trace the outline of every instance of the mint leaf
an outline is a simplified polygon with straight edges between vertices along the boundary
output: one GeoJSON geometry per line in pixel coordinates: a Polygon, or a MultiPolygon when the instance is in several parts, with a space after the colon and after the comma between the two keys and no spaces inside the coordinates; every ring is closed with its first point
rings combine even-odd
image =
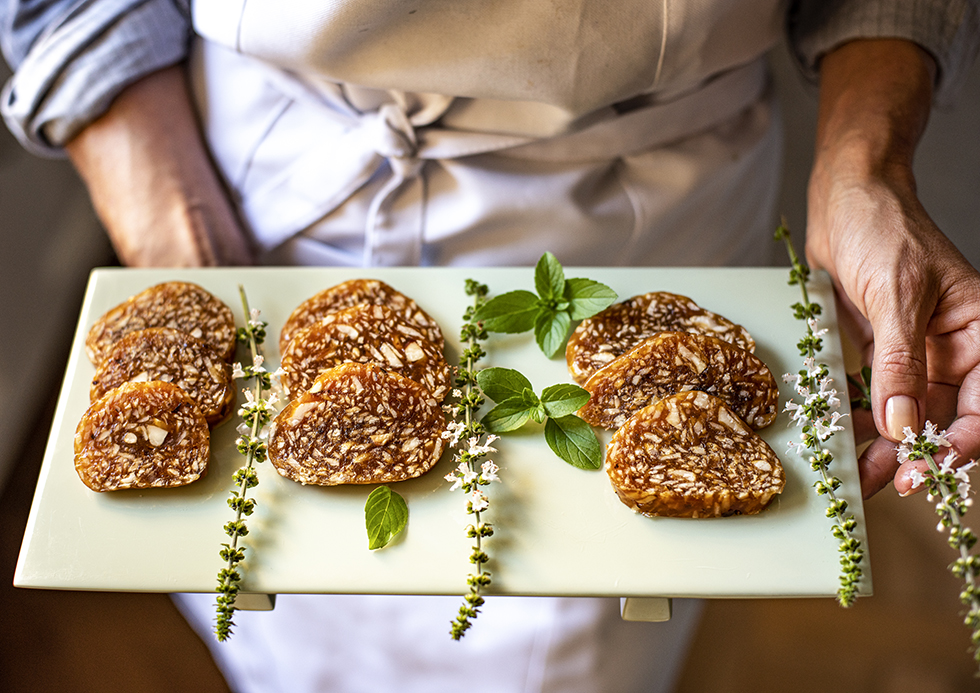
{"type": "Polygon", "coordinates": [[[563,348],[571,327],[571,319],[568,313],[542,310],[538,315],[534,326],[536,340],[540,348],[548,358],[552,358],[563,348]]]}
{"type": "Polygon", "coordinates": [[[539,260],[535,269],[535,285],[538,295],[546,301],[562,298],[565,290],[565,280],[563,268],[555,256],[547,251],[539,260]]]}
{"type": "Polygon", "coordinates": [[[497,296],[486,303],[474,314],[473,321],[482,322],[487,330],[492,332],[513,333],[525,332],[533,329],[535,318],[539,310],[538,297],[530,291],[516,290],[497,296]]]}
{"type": "Polygon", "coordinates": [[[369,542],[369,550],[375,550],[385,547],[393,537],[402,531],[407,524],[408,516],[408,506],[402,497],[387,486],[380,486],[370,493],[365,504],[365,521],[369,542]]]}
{"type": "Polygon", "coordinates": [[[481,422],[489,433],[503,433],[515,430],[523,426],[531,417],[533,408],[529,408],[520,397],[515,397],[498,404],[482,418],[481,422]]]}
{"type": "Polygon", "coordinates": [[[618,297],[615,291],[600,282],[583,278],[573,278],[567,280],[565,285],[564,296],[570,305],[570,312],[572,320],[581,320],[591,317],[614,303],[618,297]]]}
{"type": "Polygon", "coordinates": [[[572,414],[588,402],[590,395],[587,391],[576,385],[568,383],[564,383],[547,387],[542,392],[541,399],[545,412],[549,417],[558,418],[572,414]]]}
{"type": "Polygon", "coordinates": [[[497,403],[501,403],[512,398],[521,397],[526,390],[533,390],[532,385],[528,379],[517,370],[499,367],[491,367],[480,370],[477,375],[477,383],[485,396],[497,403]]]}
{"type": "Polygon", "coordinates": [[[602,453],[601,446],[591,426],[577,416],[569,415],[562,417],[548,419],[545,426],[545,435],[547,443],[559,458],[576,467],[588,470],[596,470],[602,467],[602,453]]]}

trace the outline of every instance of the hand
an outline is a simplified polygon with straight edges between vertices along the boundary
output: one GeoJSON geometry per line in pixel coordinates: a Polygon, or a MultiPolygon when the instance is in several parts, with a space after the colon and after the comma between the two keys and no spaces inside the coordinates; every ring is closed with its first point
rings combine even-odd
{"type": "Polygon", "coordinates": [[[828,270],[837,290],[841,322],[872,369],[872,412],[854,412],[855,431],[860,443],[875,438],[859,460],[863,493],[868,498],[893,480],[896,490],[903,495],[911,491],[910,469],[925,469],[922,460],[898,466],[895,443],[902,440],[906,425],[918,433],[927,419],[949,431],[949,438],[964,462],[980,453],[980,276],[935,225],[916,197],[911,157],[925,123],[931,100],[931,61],[915,45],[894,41],[850,43],[824,59],[818,149],[809,189],[807,254],[811,265],[828,270]],[[868,88],[861,88],[863,74],[869,64],[875,72],[884,64],[896,68],[868,88]]]}
{"type": "Polygon", "coordinates": [[[188,95],[183,66],[176,66],[153,73],[125,89],[115,100],[107,112],[67,144],[66,151],[88,187],[95,208],[121,261],[128,266],[185,266],[246,265],[252,262],[251,249],[206,152],[188,95]]]}

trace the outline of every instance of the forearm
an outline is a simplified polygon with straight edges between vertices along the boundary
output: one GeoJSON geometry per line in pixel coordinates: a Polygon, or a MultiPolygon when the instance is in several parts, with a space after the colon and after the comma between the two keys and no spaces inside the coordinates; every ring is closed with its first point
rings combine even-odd
{"type": "Polygon", "coordinates": [[[894,478],[896,489],[905,493],[911,484],[905,470],[898,475],[894,442],[902,440],[906,426],[918,432],[927,420],[957,432],[959,453],[974,456],[980,440],[974,429],[977,406],[970,395],[955,399],[965,374],[973,370],[979,352],[972,344],[979,277],[930,218],[916,194],[912,161],[931,109],[934,67],[930,56],[914,44],[894,39],[850,42],[824,57],[821,63],[821,96],[814,166],[808,190],[807,254],[812,266],[826,269],[834,279],[841,322],[872,369],[872,421],[860,409],[853,414],[859,441],[882,435],[863,453],[860,462],[864,492],[869,496],[894,478]]]}
{"type": "Polygon", "coordinates": [[[935,77],[935,65],[931,57],[915,44],[905,40],[853,40],[825,56],[820,63],[820,103],[816,143],[816,160],[826,166],[836,166],[838,174],[847,173],[861,177],[905,177],[910,173],[914,151],[925,129],[932,102],[932,89],[935,77]]]}
{"type": "Polygon", "coordinates": [[[155,72],[127,88],[114,100],[108,111],[64,147],[88,188],[94,205],[122,261],[128,265],[187,266],[249,263],[251,258],[244,236],[202,140],[188,93],[183,67],[179,65],[155,72]]]}

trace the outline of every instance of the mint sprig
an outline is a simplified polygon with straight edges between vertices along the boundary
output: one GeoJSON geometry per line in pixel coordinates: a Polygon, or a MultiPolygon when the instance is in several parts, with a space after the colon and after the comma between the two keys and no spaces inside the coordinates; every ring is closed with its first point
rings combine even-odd
{"type": "Polygon", "coordinates": [[[535,269],[535,293],[525,290],[516,290],[502,294],[485,303],[474,317],[490,332],[509,333],[520,333],[533,330],[538,346],[548,358],[554,357],[562,348],[571,330],[572,322],[588,318],[610,306],[617,298],[617,294],[609,287],[599,282],[584,278],[565,278],[563,267],[553,254],[545,253],[539,260],[535,269]]]}
{"type": "Polygon", "coordinates": [[[532,384],[523,374],[513,369],[494,367],[482,369],[477,375],[477,382],[484,395],[497,403],[480,421],[490,433],[504,433],[519,429],[531,420],[545,424],[545,439],[552,451],[565,462],[582,469],[600,469],[602,461],[601,446],[591,426],[573,414],[589,400],[589,393],[579,386],[566,383],[545,387],[539,397],[534,391],[532,384]]]}
{"type": "Polygon", "coordinates": [[[365,506],[365,522],[369,543],[369,550],[375,550],[383,548],[406,527],[408,519],[408,507],[403,497],[386,485],[382,485],[375,489],[369,494],[365,506]]]}

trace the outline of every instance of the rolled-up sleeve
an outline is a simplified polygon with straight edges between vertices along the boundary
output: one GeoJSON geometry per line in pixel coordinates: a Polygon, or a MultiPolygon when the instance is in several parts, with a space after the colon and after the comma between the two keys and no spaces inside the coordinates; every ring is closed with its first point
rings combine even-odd
{"type": "Polygon", "coordinates": [[[149,73],[179,62],[186,57],[191,28],[187,0],[73,0],[69,2],[21,2],[17,0],[0,0],[6,4],[1,11],[2,45],[6,57],[15,71],[0,95],[0,110],[9,128],[29,150],[42,155],[60,156],[62,147],[86,125],[103,114],[118,93],[128,85],[149,73]]]}
{"type": "Polygon", "coordinates": [[[799,0],[793,4],[789,16],[789,37],[797,58],[805,74],[813,80],[817,79],[819,64],[821,57],[841,44],[860,38],[900,38],[914,42],[930,53],[938,66],[935,102],[946,105],[954,100],[976,55],[980,41],[980,0],[799,0]]]}

